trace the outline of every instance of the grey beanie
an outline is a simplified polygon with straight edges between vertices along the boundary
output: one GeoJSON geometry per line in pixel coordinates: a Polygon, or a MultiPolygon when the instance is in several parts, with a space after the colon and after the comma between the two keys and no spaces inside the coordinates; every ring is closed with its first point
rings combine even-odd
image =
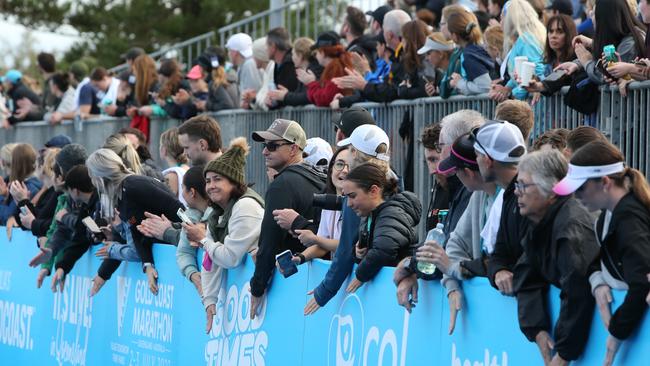
{"type": "Polygon", "coordinates": [[[69,144],[62,148],[56,156],[55,160],[58,166],[59,166],[64,177],[71,168],[77,165],[85,165],[86,160],[88,156],[87,152],[84,146],[77,144],[69,144]]]}

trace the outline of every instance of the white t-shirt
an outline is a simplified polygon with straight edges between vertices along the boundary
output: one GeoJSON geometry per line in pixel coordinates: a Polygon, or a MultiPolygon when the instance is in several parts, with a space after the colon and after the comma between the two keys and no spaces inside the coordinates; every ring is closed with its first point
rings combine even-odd
{"type": "Polygon", "coordinates": [[[321,210],[321,218],[317,235],[324,238],[329,239],[339,240],[340,239],[342,223],[341,216],[341,211],[321,210]]]}
{"type": "Polygon", "coordinates": [[[171,167],[167,169],[166,169],[162,172],[163,176],[165,176],[170,173],[174,173],[177,175],[177,179],[178,198],[181,203],[186,207],[187,207],[187,203],[183,197],[182,192],[183,190],[182,185],[184,174],[188,171],[182,167],[176,167],[178,166],[174,167],[171,167]]]}
{"type": "Polygon", "coordinates": [[[481,236],[483,245],[487,251],[490,255],[493,251],[497,236],[498,231],[500,226],[500,219],[502,214],[504,189],[501,189],[495,198],[484,226],[481,232],[481,236]]]}
{"type": "Polygon", "coordinates": [[[111,83],[109,87],[108,91],[104,92],[102,91],[98,91],[97,94],[98,99],[100,99],[100,105],[115,105],[116,103],[117,96],[120,83],[119,79],[115,77],[111,77],[111,83]]]}

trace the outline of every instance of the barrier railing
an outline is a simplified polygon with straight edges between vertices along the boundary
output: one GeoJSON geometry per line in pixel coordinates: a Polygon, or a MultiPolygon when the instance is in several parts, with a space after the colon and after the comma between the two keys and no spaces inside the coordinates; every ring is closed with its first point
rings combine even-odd
{"type": "MultiPolygon", "coordinates": [[[[206,318],[200,298],[193,285],[180,274],[175,262],[175,247],[155,244],[154,251],[159,277],[159,292],[156,297],[151,294],[139,263],[124,263],[96,296],[89,298],[89,291],[100,262],[94,255],[96,248],[85,254],[67,277],[63,293],[53,294],[50,290],[50,278],[46,278],[42,289],[37,289],[34,280],[38,271],[27,266],[29,259],[38,252],[34,237],[25,232],[15,232],[11,243],[0,234],[0,348],[0,354],[13,364],[26,365],[233,365],[307,365],[311,366],[368,365],[416,366],[423,365],[481,365],[485,366],[540,365],[542,360],[534,343],[528,342],[518,328],[516,299],[501,295],[483,279],[463,281],[464,301],[453,335],[448,335],[449,311],[444,288],[437,282],[421,281],[418,302],[411,315],[398,305],[392,280],[392,268],[383,268],[374,279],[352,294],[341,291],[325,306],[309,317],[302,316],[308,298],[305,294],[322,280],[329,266],[328,262],[317,260],[299,267],[299,273],[287,279],[276,273],[258,318],[249,319],[250,299],[248,283],[255,267],[248,257],[240,267],[229,270],[222,285],[211,332],[206,334],[206,318]]],[[[646,315],[634,334],[621,347],[614,365],[645,365],[650,348],[650,321],[646,315]]],[[[581,358],[571,364],[577,366],[602,364],[605,355],[607,331],[595,310],[591,327],[589,341],[581,358]]],[[[558,318],[560,299],[557,289],[551,288],[548,304],[555,322],[558,318]]],[[[614,291],[613,309],[620,305],[625,295],[623,291],[614,291]]]]}

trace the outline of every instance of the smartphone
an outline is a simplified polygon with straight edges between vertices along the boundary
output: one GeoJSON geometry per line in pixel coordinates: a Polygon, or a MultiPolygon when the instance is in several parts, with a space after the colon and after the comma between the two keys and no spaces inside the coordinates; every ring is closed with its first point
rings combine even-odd
{"type": "Polygon", "coordinates": [[[544,80],[546,81],[553,82],[557,81],[567,74],[565,70],[556,70],[547,76],[544,80]]]}
{"type": "Polygon", "coordinates": [[[293,255],[290,250],[287,250],[277,255],[276,256],[276,261],[278,262],[279,266],[282,270],[282,275],[287,278],[298,272],[297,266],[292,260],[293,255]]]}
{"type": "Polygon", "coordinates": [[[422,79],[426,82],[424,83],[430,83],[436,81],[430,78],[426,75],[422,75],[422,79]]]}
{"type": "Polygon", "coordinates": [[[102,234],[102,232],[99,227],[93,219],[89,216],[82,219],[82,222],[92,233],[97,234],[102,234]]]}
{"type": "Polygon", "coordinates": [[[21,205],[20,210],[23,216],[24,215],[28,215],[29,210],[28,209],[26,206],[22,206],[21,205]]]}
{"type": "Polygon", "coordinates": [[[194,224],[193,223],[192,221],[186,213],[182,208],[179,208],[177,212],[177,216],[181,219],[183,223],[190,225],[194,224]]]}

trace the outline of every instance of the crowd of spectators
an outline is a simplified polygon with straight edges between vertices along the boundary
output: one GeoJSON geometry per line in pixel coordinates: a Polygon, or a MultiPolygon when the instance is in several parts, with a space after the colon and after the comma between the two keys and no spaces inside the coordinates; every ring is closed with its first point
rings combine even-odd
{"type": "MultiPolygon", "coordinates": [[[[536,119],[527,94],[550,93],[566,80],[573,88],[576,78],[594,83],[616,83],[622,88],[633,78],[646,79],[650,64],[636,59],[647,55],[637,18],[624,0],[600,0],[587,6],[596,26],[593,39],[577,34],[570,1],[556,0],[545,10],[524,0],[440,4],[436,2],[418,2],[418,20],[405,11],[384,6],[371,12],[370,24],[359,9],[348,8],[340,32],[324,32],[315,41],[300,37],[292,44],[286,29],[275,28],[259,41],[241,33],[231,37],[224,48],[214,47],[200,55],[185,77],[176,60],[157,62],[135,47],[124,55],[131,69],[115,77],[99,66],[88,75],[56,72],[52,55],[38,56],[49,90],[39,96],[23,83],[21,73],[13,69],[4,75],[3,88],[10,101],[6,125],[47,116],[52,123],[101,114],[131,116],[131,126],[107,137],[102,148],[92,151],[62,135],[51,138],[43,147],[22,143],[10,143],[0,148],[0,224],[5,225],[10,239],[13,230],[31,230],[40,249],[29,265],[40,266],[37,287],[50,275],[52,291],[59,291],[78,259],[91,248],[102,259],[90,293],[94,297],[123,261],[140,262],[153,295],[158,293],[158,274],[152,249],[154,243],[177,246],[177,267],[202,299],[210,332],[223,275],[250,254],[256,265],[250,284],[250,317],[255,319],[268,291],[275,268],[286,277],[314,258],[332,260],[326,276],[310,293],[303,313],[308,316],[327,304],[350,277],[345,292],[352,293],[374,278],[382,267],[393,267],[398,303],[414,312],[421,281],[440,281],[446,289],[451,318],[449,333],[454,331],[457,313],[463,309],[463,280],[485,276],[499,294],[516,297],[520,329],[527,339],[537,344],[545,365],[567,365],[581,356],[587,342],[595,308],[608,331],[606,365],[612,364],[621,343],[635,333],[650,303],[650,188],[643,173],[626,165],[624,156],[597,128],[552,129],[539,136],[531,136],[536,119]],[[487,93],[499,101],[493,117],[469,110],[455,111],[419,132],[431,181],[430,200],[425,208],[391,164],[391,139],[367,110],[351,104],[363,100],[386,102],[401,98],[487,93]],[[270,121],[268,128],[223,144],[219,122],[203,112],[235,107],[264,109],[309,103],[345,109],[334,122],[335,142],[307,135],[299,122],[280,118],[270,121]],[[159,154],[164,167],[157,166],[148,149],[150,117],[166,115],[184,121],[160,135],[159,154]],[[264,160],[270,184],[265,192],[256,192],[244,173],[249,159],[264,160]],[[560,288],[560,315],[552,329],[547,297],[550,285],[560,288]],[[522,87],[521,74],[514,69],[524,55],[535,80],[522,87]],[[611,289],[628,291],[621,306],[611,313],[611,289]],[[618,61],[602,61],[601,48],[615,43],[618,61]],[[247,156],[253,143],[262,144],[262,156],[247,156]],[[425,226],[428,239],[418,237],[418,224],[425,226]],[[618,18],[618,24],[603,20],[605,16],[618,18]],[[288,251],[289,261],[275,260],[288,251]]],[[[648,21],[648,2],[641,0],[640,13],[648,21]]]]}

